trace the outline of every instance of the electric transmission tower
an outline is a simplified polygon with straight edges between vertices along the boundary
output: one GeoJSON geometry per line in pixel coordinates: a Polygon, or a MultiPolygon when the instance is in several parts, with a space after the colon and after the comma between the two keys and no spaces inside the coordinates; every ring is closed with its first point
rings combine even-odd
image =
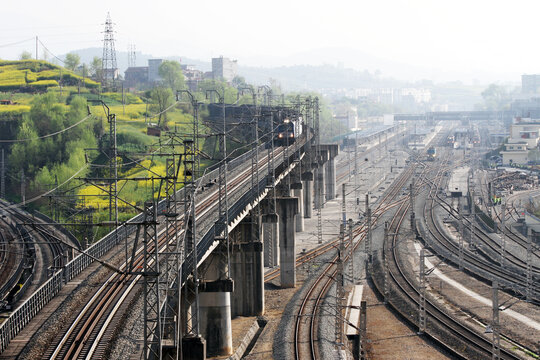
{"type": "Polygon", "coordinates": [[[102,76],[101,82],[103,86],[113,84],[116,78],[117,66],[114,35],[113,25],[112,21],[110,17],[110,13],[108,13],[105,25],[103,45],[102,68],[101,76],[102,76]]]}
{"type": "Polygon", "coordinates": [[[135,46],[134,44],[130,44],[128,47],[128,67],[135,67],[136,65],[136,57],[135,46]]]}

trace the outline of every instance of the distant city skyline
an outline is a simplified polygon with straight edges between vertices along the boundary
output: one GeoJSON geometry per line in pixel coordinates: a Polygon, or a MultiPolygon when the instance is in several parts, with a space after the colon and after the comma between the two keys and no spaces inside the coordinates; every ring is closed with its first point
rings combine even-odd
{"type": "MultiPolygon", "coordinates": [[[[443,2],[426,0],[362,2],[339,0],[325,3],[303,0],[291,1],[277,0],[270,4],[243,0],[224,1],[211,0],[192,2],[160,1],[156,4],[138,0],[126,1],[94,1],[90,4],[65,0],[42,2],[30,0],[23,3],[11,2],[3,3],[0,27],[0,59],[15,59],[24,51],[36,52],[32,39],[37,35],[50,52],[59,55],[73,50],[101,46],[103,25],[108,11],[115,25],[117,50],[126,51],[129,44],[135,44],[137,50],[156,56],[181,56],[204,60],[222,55],[239,61],[239,65],[270,66],[329,63],[373,72],[379,68],[383,75],[408,80],[433,79],[437,81],[461,80],[467,82],[508,82],[519,83],[521,74],[540,73],[540,48],[532,46],[536,27],[536,15],[540,5],[532,1],[463,1],[443,2]]],[[[43,55],[40,44],[39,57],[43,55]]]]}

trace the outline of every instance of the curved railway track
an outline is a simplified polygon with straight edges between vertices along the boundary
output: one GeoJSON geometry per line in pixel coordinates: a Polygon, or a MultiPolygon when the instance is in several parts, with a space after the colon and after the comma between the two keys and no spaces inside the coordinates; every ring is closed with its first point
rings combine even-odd
{"type": "MultiPolygon", "coordinates": [[[[118,315],[129,310],[127,306],[134,297],[134,290],[137,286],[137,282],[141,279],[141,275],[118,273],[113,273],[94,294],[83,309],[74,320],[69,328],[59,334],[43,355],[43,359],[105,359],[110,348],[109,343],[115,332],[115,327],[118,323],[118,315]]],[[[202,199],[197,199],[198,204],[196,210],[197,221],[202,221],[211,211],[217,203],[219,195],[215,186],[210,190],[203,192],[202,199]]],[[[230,179],[228,183],[229,196],[231,197],[243,187],[250,183],[251,175],[250,168],[248,167],[230,179]]],[[[167,251],[167,240],[174,238],[163,229],[158,233],[158,242],[159,252],[167,251]]],[[[142,248],[138,248],[133,261],[135,267],[140,267],[143,261],[142,248]]],[[[260,167],[266,169],[268,158],[265,154],[261,159],[260,167]]],[[[278,148],[274,154],[274,158],[281,155],[284,148],[278,148]]],[[[183,222],[184,214],[178,215],[178,221],[183,222]]],[[[182,236],[182,229],[177,236],[182,236]]],[[[175,231],[172,226],[169,231],[175,231]]],[[[120,269],[125,269],[125,263],[120,269]]],[[[147,251],[154,252],[153,248],[147,251]]]]}
{"type": "MultiPolygon", "coordinates": [[[[319,275],[310,286],[303,298],[296,316],[294,335],[294,349],[295,359],[318,359],[317,341],[318,337],[316,333],[319,307],[331,286],[337,273],[337,267],[335,264],[338,259],[337,254],[330,262],[330,263],[319,275]]],[[[395,200],[400,194],[403,188],[415,172],[415,167],[411,166],[406,169],[392,185],[380,201],[378,206],[372,216],[372,226],[376,224],[379,218],[386,212],[398,205],[402,206],[407,200],[407,198],[395,200]]],[[[339,239],[330,242],[303,255],[298,258],[297,266],[302,264],[335,248],[340,241],[339,239]]],[[[367,228],[365,224],[353,229],[353,239],[359,239],[354,244],[353,252],[360,244],[366,234],[367,228]]],[[[278,270],[276,269],[269,275],[269,279],[276,277],[278,270]]],[[[425,185],[421,179],[415,188],[417,189],[425,185]]],[[[422,172],[420,176],[422,179],[426,167],[421,164],[422,172]]],[[[348,250],[343,262],[347,261],[350,253],[348,250]]],[[[350,246],[348,240],[345,244],[345,251],[350,246]]]]}
{"type": "MultiPolygon", "coordinates": [[[[487,281],[491,281],[494,277],[499,279],[505,285],[511,287],[519,287],[524,294],[523,289],[527,288],[526,264],[522,259],[510,252],[507,253],[506,261],[512,265],[509,267],[502,267],[498,256],[501,245],[493,240],[490,236],[486,234],[483,228],[475,225],[475,240],[476,244],[482,244],[483,250],[476,249],[476,253],[470,250],[465,246],[465,238],[462,242],[464,246],[460,246],[456,241],[450,240],[441,226],[434,209],[436,205],[442,206],[448,213],[457,218],[455,210],[443,199],[435,192],[436,187],[430,190],[431,201],[426,201],[424,208],[424,218],[426,221],[428,236],[424,238],[426,242],[437,249],[440,256],[443,256],[455,264],[460,265],[477,275],[482,277],[487,281]],[[479,252],[484,256],[477,256],[479,252]]],[[[533,266],[533,282],[539,278],[540,268],[533,266]]],[[[533,297],[538,301],[538,294],[540,290],[540,286],[533,284],[533,297]]],[[[463,222],[469,225],[467,218],[463,222]]]]}
{"type": "MultiPolygon", "coordinates": [[[[409,279],[399,259],[400,254],[398,243],[398,237],[399,231],[408,211],[410,204],[403,203],[392,220],[389,229],[391,236],[391,241],[384,244],[383,256],[388,259],[388,271],[389,277],[392,281],[392,287],[397,290],[389,298],[389,302],[404,318],[415,326],[419,325],[410,319],[418,317],[420,294],[413,280],[409,279]],[[396,294],[398,291],[402,295],[398,298],[396,294]]],[[[463,346],[468,350],[481,354],[481,358],[491,357],[492,343],[473,330],[465,326],[442,310],[426,297],[425,303],[426,315],[429,319],[429,325],[426,330],[430,337],[462,358],[471,358],[471,353],[464,350],[463,346]],[[458,346],[448,344],[449,340],[453,342],[459,340],[458,346]],[[440,329],[446,329],[443,333],[440,329]]],[[[501,359],[519,359],[518,355],[501,348],[501,359]]],[[[384,286],[378,281],[385,276],[380,274],[372,278],[379,292],[384,294],[384,286]]],[[[436,175],[441,177],[440,172],[436,175]]]]}
{"type": "Polygon", "coordinates": [[[37,281],[40,283],[47,279],[47,272],[53,272],[63,266],[67,260],[64,256],[64,247],[48,232],[39,225],[34,218],[24,212],[10,206],[3,201],[0,201],[0,208],[4,215],[8,215],[18,223],[14,225],[3,217],[1,221],[15,233],[14,238],[20,240],[12,242],[11,247],[16,254],[17,261],[11,261],[10,276],[6,278],[0,289],[0,297],[7,309],[13,307],[25,294],[34,280],[35,274],[46,270],[37,281]],[[37,263],[36,246],[45,246],[47,250],[41,252],[43,259],[43,264],[49,267],[46,269],[35,269],[34,267],[37,263]],[[30,223],[35,221],[37,226],[21,225],[24,223],[30,223]]]}
{"type": "MultiPolygon", "coordinates": [[[[307,292],[304,296],[297,312],[294,329],[294,349],[295,359],[318,359],[317,338],[317,328],[318,314],[321,303],[332,285],[337,274],[337,268],[336,263],[339,257],[336,255],[314,281],[307,290],[307,292]]],[[[403,187],[412,174],[414,168],[408,168],[393,185],[386,195],[382,199],[374,213],[372,219],[373,226],[383,213],[404,202],[407,199],[394,200],[401,192],[403,187]]],[[[366,230],[366,224],[353,229],[353,252],[361,244],[361,240],[365,237],[366,230]]],[[[333,249],[340,240],[336,240],[324,246],[324,250],[318,251],[316,254],[320,255],[333,249]]],[[[348,254],[343,257],[343,262],[347,261],[350,255],[349,242],[346,242],[344,251],[348,254]]],[[[310,256],[301,260],[305,262],[314,258],[310,256]]]]}

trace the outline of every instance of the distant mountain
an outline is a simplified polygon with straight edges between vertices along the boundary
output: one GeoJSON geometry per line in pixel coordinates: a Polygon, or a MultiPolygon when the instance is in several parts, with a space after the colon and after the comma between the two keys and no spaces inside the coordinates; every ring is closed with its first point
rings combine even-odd
{"type": "MultiPolygon", "coordinates": [[[[327,89],[384,88],[409,87],[414,85],[431,88],[435,83],[446,82],[448,78],[459,79],[459,74],[424,68],[401,63],[397,61],[384,60],[352,49],[334,48],[329,48],[300,53],[290,57],[282,57],[278,56],[259,58],[254,57],[239,60],[238,74],[245,78],[247,82],[257,85],[270,84],[271,80],[277,82],[286,91],[321,91],[327,89]],[[248,64],[266,64],[263,66],[252,66],[248,64]],[[427,78],[433,81],[422,80],[427,78]],[[290,64],[285,66],[279,64],[290,64]]],[[[201,71],[211,71],[211,62],[179,56],[163,57],[136,52],[136,66],[144,66],[148,65],[148,59],[159,58],[179,61],[183,64],[193,65],[201,71]]],[[[102,57],[102,48],[88,48],[72,51],[79,54],[83,63],[90,63],[94,56],[102,57]]],[[[122,75],[128,66],[128,51],[117,51],[117,63],[122,75]]],[[[475,73],[480,80],[486,74],[475,73]]]]}
{"type": "Polygon", "coordinates": [[[327,65],[301,65],[272,67],[268,68],[260,67],[239,66],[239,74],[245,77],[247,82],[257,84],[268,84],[271,79],[275,80],[281,85],[283,89],[291,91],[305,91],[314,90],[335,89],[371,88],[394,87],[404,86],[408,83],[393,79],[380,77],[367,71],[362,71],[325,64],[327,65]]]}
{"type": "Polygon", "coordinates": [[[519,74],[494,72],[489,72],[482,68],[474,68],[472,64],[470,68],[458,70],[458,68],[450,69],[441,64],[434,63],[427,66],[407,63],[401,59],[400,54],[396,53],[394,57],[390,58],[378,57],[350,47],[325,47],[297,53],[289,56],[270,55],[246,57],[242,60],[242,64],[256,64],[263,67],[278,67],[284,65],[292,66],[301,64],[317,66],[327,64],[332,64],[339,68],[346,67],[362,71],[366,70],[372,73],[378,73],[383,77],[389,77],[408,82],[415,82],[427,79],[437,82],[462,81],[466,83],[480,83],[487,84],[495,82],[520,82],[519,74]]]}

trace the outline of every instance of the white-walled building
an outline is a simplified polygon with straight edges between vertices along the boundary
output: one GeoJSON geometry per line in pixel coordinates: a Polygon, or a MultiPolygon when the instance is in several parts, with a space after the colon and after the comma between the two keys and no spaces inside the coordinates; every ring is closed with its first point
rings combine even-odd
{"type": "Polygon", "coordinates": [[[529,160],[529,156],[530,150],[537,149],[539,141],[540,127],[540,121],[527,118],[521,118],[519,117],[514,119],[514,123],[510,127],[510,137],[505,145],[505,150],[501,152],[503,165],[518,164],[527,164],[529,160]]]}

